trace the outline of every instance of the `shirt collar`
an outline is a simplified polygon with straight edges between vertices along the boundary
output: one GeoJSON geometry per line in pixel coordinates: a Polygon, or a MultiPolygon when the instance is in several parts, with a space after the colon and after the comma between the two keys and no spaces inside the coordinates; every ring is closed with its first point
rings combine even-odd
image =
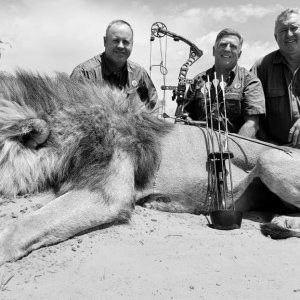
{"type": "Polygon", "coordinates": [[[275,53],[275,54],[272,61],[275,64],[279,64],[283,63],[286,64],[286,61],[284,57],[281,53],[280,50],[277,50],[275,53]]]}
{"type": "Polygon", "coordinates": [[[127,71],[131,73],[133,72],[133,68],[131,63],[128,59],[127,61],[127,65],[126,63],[127,67],[127,71]]]}
{"type": "MultiPolygon", "coordinates": [[[[111,65],[108,58],[106,56],[104,51],[101,56],[102,67],[103,73],[105,76],[109,76],[115,72],[111,69],[111,65]]],[[[128,61],[124,66],[118,73],[122,73],[123,72],[127,69],[129,71],[128,61]]]]}
{"type": "MultiPolygon", "coordinates": [[[[229,72],[229,75],[226,81],[226,82],[229,86],[233,81],[236,76],[238,68],[238,65],[234,65],[236,66],[229,72]]],[[[211,69],[207,70],[206,74],[210,76],[210,80],[211,82],[214,78],[215,67],[214,65],[211,69]]]]}

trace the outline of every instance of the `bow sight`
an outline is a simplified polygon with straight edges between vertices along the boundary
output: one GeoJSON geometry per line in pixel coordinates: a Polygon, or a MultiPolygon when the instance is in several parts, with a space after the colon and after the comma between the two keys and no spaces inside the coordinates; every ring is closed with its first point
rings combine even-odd
{"type": "Polygon", "coordinates": [[[178,117],[182,117],[183,115],[184,97],[186,89],[186,84],[194,82],[192,80],[186,79],[186,75],[189,67],[203,55],[203,52],[194,44],[187,39],[175,33],[171,32],[167,29],[166,25],[161,22],[155,22],[151,28],[151,33],[150,42],[154,41],[155,37],[160,38],[167,36],[172,37],[174,41],[182,41],[190,46],[190,51],[188,59],[182,66],[179,73],[178,82],[178,86],[168,86],[164,85],[160,87],[163,90],[173,90],[172,100],[176,99],[177,105],[175,116],[178,117]]]}

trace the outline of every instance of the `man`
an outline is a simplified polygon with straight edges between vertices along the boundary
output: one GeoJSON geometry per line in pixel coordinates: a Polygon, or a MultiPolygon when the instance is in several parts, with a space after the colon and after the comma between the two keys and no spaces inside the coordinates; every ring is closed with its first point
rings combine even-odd
{"type": "Polygon", "coordinates": [[[108,83],[117,88],[122,89],[126,92],[129,101],[135,101],[138,96],[138,106],[143,105],[144,104],[147,110],[152,111],[156,104],[158,96],[155,87],[145,69],[128,59],[132,51],[133,43],[133,31],[131,25],[122,20],[114,20],[108,25],[104,39],[104,43],[105,51],[77,66],[73,71],[71,75],[71,78],[83,81],[104,82],[108,83]]]}
{"type": "Polygon", "coordinates": [[[274,36],[278,45],[279,49],[270,53],[257,61],[251,69],[260,79],[262,83],[266,100],[266,118],[263,120],[262,127],[264,134],[264,139],[281,145],[289,143],[296,147],[300,147],[300,119],[299,115],[300,109],[300,73],[299,69],[300,63],[300,9],[296,9],[288,8],[278,15],[275,22],[274,36]]]}
{"type": "Polygon", "coordinates": [[[225,113],[222,92],[220,85],[218,84],[218,97],[220,116],[217,115],[218,108],[216,98],[215,86],[212,84],[210,89],[211,103],[208,99],[208,91],[202,91],[208,79],[211,83],[215,77],[221,82],[221,75],[226,85],[225,90],[225,99],[228,130],[245,136],[255,138],[259,125],[259,117],[265,113],[265,107],[263,91],[260,81],[256,76],[237,64],[242,52],[242,47],[243,39],[239,33],[232,29],[227,28],[221,31],[217,36],[213,49],[213,55],[215,58],[215,63],[213,67],[204,72],[199,74],[194,78],[194,82],[190,87],[187,93],[187,97],[189,102],[184,109],[192,120],[206,120],[206,113],[210,114],[210,105],[212,108],[212,114],[214,118],[222,121],[221,126],[225,122],[225,113]],[[208,106],[205,110],[205,102],[208,106]]]}

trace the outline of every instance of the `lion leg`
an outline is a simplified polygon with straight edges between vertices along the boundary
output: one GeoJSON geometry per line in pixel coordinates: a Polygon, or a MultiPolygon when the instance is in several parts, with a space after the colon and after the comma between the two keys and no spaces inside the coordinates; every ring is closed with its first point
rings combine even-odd
{"type": "Polygon", "coordinates": [[[26,255],[32,251],[46,245],[54,244],[65,240],[80,232],[100,225],[123,220],[129,218],[133,205],[134,183],[134,171],[132,163],[128,156],[118,154],[111,162],[101,190],[73,190],[66,193],[47,204],[22,220],[11,224],[0,233],[0,263],[16,260],[26,255]]]}
{"type": "Polygon", "coordinates": [[[273,218],[270,223],[262,224],[260,226],[261,231],[265,236],[269,236],[273,239],[284,239],[292,237],[295,237],[300,238],[300,232],[296,229],[300,229],[300,214],[298,213],[299,214],[288,215],[290,216],[284,215],[275,215],[273,218]]]}
{"type": "Polygon", "coordinates": [[[272,218],[271,223],[279,226],[284,228],[293,229],[300,229],[300,213],[295,213],[297,214],[287,215],[276,215],[272,218]]]}
{"type": "MultiPolygon", "coordinates": [[[[185,213],[200,214],[203,209],[203,205],[200,203],[199,205],[199,200],[194,198],[187,195],[184,196],[180,195],[179,196],[175,195],[169,195],[171,196],[160,194],[152,194],[142,200],[139,204],[146,208],[151,209],[167,212],[176,213],[185,213]]],[[[203,198],[205,198],[206,189],[203,188],[201,191],[203,191],[203,198]]],[[[199,199],[201,196],[199,192],[199,199]]]]}
{"type": "Polygon", "coordinates": [[[258,168],[258,175],[262,182],[274,193],[280,197],[283,201],[296,208],[300,209],[300,180],[299,182],[300,172],[299,164],[300,162],[300,154],[299,150],[295,150],[291,153],[288,154],[282,151],[274,150],[270,150],[263,153],[259,158],[257,162],[256,168],[258,168]]]}
{"type": "MultiPolygon", "coordinates": [[[[300,186],[299,182],[300,170],[298,161],[300,161],[300,153],[297,149],[288,154],[282,151],[275,150],[271,150],[265,152],[259,157],[256,168],[258,168],[258,175],[263,183],[285,203],[286,203],[289,209],[293,209],[295,211],[299,211],[300,207],[300,186]]],[[[274,239],[279,239],[293,237],[300,237],[300,233],[292,229],[296,229],[300,228],[300,221],[299,214],[295,214],[290,216],[280,215],[274,216],[271,222],[261,225],[261,232],[265,235],[269,236],[274,239]]]]}

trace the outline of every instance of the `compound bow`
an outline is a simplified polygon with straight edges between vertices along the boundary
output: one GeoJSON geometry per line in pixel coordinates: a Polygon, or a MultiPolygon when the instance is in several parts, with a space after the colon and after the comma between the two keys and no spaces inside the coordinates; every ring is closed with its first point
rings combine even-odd
{"type": "Polygon", "coordinates": [[[151,36],[150,41],[154,41],[155,37],[160,38],[167,36],[172,37],[174,41],[182,41],[190,46],[190,51],[188,59],[182,66],[179,73],[178,80],[178,86],[168,86],[164,85],[160,87],[163,90],[173,90],[172,100],[176,99],[177,105],[175,116],[178,117],[182,117],[183,115],[184,96],[186,89],[186,84],[194,82],[186,78],[187,70],[188,72],[189,67],[203,55],[203,51],[198,48],[197,46],[187,39],[175,33],[168,31],[166,25],[161,22],[155,22],[151,27],[151,36]]]}

